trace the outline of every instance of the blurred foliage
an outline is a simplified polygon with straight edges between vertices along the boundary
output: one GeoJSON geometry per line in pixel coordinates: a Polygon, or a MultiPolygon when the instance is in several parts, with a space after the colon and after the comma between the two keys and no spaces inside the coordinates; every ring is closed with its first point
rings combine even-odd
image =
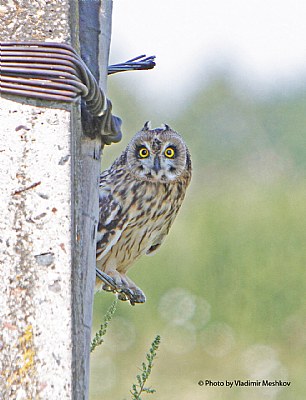
{"type": "Polygon", "coordinates": [[[142,374],[137,374],[136,378],[138,384],[134,383],[130,392],[132,396],[132,400],[142,400],[141,395],[149,394],[153,394],[157,391],[147,386],[147,382],[149,378],[152,371],[154,359],[156,358],[157,353],[160,343],[160,339],[161,339],[159,335],[157,335],[152,343],[148,353],[146,355],[146,362],[143,362],[140,370],[142,374]]]}
{"type": "MultiPolygon", "coordinates": [[[[133,307],[126,303],[119,303],[116,315],[111,322],[105,344],[92,354],[91,400],[106,399],[124,400],[133,381],[135,367],[141,363],[149,338],[160,332],[163,339],[158,355],[158,365],[151,374],[151,384],[158,392],[151,398],[173,400],[221,399],[235,400],[254,399],[301,400],[305,398],[306,320],[305,281],[306,249],[306,183],[305,178],[306,156],[306,93],[275,94],[264,98],[260,98],[220,77],[200,87],[186,106],[168,120],[164,120],[165,110],[161,114],[162,122],[166,122],[183,135],[192,153],[194,177],[181,211],[164,245],[154,257],[143,257],[128,274],[147,294],[147,304],[133,307]],[[254,379],[291,380],[290,388],[261,388],[243,387],[230,388],[198,386],[199,380],[254,379]]],[[[113,84],[109,89],[115,112],[124,119],[124,142],[105,149],[105,166],[118,155],[131,137],[151,115],[132,95],[113,84]]],[[[104,314],[114,298],[110,293],[99,293],[95,297],[94,330],[100,325],[104,314]]]]}
{"type": "Polygon", "coordinates": [[[104,336],[106,335],[107,329],[108,326],[116,310],[118,299],[116,298],[113,302],[110,307],[105,314],[103,323],[101,324],[99,329],[94,336],[94,337],[91,343],[90,350],[91,354],[96,348],[96,347],[101,345],[104,341],[104,336]]]}

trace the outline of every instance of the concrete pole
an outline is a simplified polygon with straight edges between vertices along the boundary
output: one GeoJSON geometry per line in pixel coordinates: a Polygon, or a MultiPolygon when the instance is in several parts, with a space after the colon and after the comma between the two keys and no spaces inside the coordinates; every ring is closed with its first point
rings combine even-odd
{"type": "MultiPolygon", "coordinates": [[[[38,399],[80,400],[88,398],[89,364],[89,351],[95,271],[95,238],[98,206],[97,185],[100,169],[101,138],[89,139],[82,135],[80,109],[79,104],[75,105],[7,97],[0,99],[0,306],[0,400],[15,399],[21,400],[38,399]]],[[[38,1],[22,0],[17,2],[0,3],[0,21],[1,41],[21,41],[30,40],[53,41],[69,43],[77,48],[78,17],[75,0],[44,0],[38,1]]],[[[102,38],[107,38],[104,47],[108,48],[110,35],[108,31],[102,38]]],[[[102,7],[108,7],[112,0],[102,0],[102,7]]],[[[108,64],[108,60],[104,58],[103,63],[108,64]]]]}

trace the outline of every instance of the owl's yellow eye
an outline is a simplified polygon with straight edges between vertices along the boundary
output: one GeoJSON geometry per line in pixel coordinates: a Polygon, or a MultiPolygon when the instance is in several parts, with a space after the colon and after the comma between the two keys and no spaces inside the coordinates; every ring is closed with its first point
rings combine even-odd
{"type": "Polygon", "coordinates": [[[143,147],[139,149],[138,152],[140,158],[147,158],[149,155],[149,150],[145,147],[143,147]]]}
{"type": "Polygon", "coordinates": [[[175,151],[173,147],[168,147],[165,151],[164,153],[167,158],[174,158],[175,154],[175,151]]]}

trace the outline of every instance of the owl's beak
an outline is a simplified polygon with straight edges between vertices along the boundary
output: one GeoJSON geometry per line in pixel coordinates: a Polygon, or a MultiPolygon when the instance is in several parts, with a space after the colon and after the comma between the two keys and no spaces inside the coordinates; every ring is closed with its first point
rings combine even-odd
{"type": "Polygon", "coordinates": [[[158,156],[155,156],[154,161],[153,169],[156,173],[157,175],[158,173],[161,169],[160,160],[158,156]]]}

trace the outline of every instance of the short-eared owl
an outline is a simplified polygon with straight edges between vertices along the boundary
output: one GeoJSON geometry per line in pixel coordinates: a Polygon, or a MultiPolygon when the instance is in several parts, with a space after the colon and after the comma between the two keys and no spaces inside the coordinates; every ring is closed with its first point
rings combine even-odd
{"type": "Polygon", "coordinates": [[[191,179],[191,163],[189,151],[181,136],[167,125],[162,128],[150,129],[148,122],[141,131],[134,136],[119,158],[106,170],[100,175],[99,204],[99,221],[97,235],[97,246],[96,255],[97,263],[96,276],[96,288],[117,292],[120,300],[129,300],[132,305],[145,302],[145,295],[126,275],[129,268],[143,254],[151,254],[157,250],[165,239],[183,201],[186,189],[191,179]]]}

